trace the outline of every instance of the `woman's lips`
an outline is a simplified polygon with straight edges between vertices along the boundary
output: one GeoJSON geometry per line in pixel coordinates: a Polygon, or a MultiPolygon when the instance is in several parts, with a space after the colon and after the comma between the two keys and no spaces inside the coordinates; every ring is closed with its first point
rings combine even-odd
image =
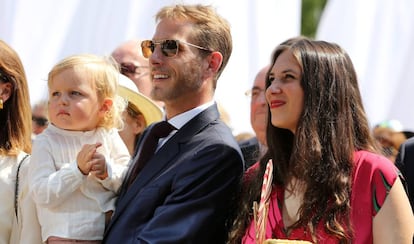
{"type": "Polygon", "coordinates": [[[281,100],[272,100],[270,103],[270,108],[277,108],[282,106],[287,103],[281,100]]]}

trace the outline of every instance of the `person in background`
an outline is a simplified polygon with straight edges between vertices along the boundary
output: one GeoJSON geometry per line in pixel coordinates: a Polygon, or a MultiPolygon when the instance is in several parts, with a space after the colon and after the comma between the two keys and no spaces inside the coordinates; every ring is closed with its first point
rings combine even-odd
{"type": "Polygon", "coordinates": [[[32,139],[34,139],[36,135],[40,134],[47,127],[48,123],[47,99],[45,99],[39,101],[32,106],[32,139]]]}
{"type": "Polygon", "coordinates": [[[239,147],[229,127],[222,121],[214,97],[217,81],[228,61],[232,50],[232,42],[229,24],[211,6],[178,4],[164,7],[156,14],[157,25],[152,40],[144,40],[141,45],[144,56],[149,58],[153,88],[151,92],[153,98],[165,103],[165,120],[149,127],[143,132],[136,157],[132,161],[129,171],[120,191],[115,211],[104,236],[103,243],[224,243],[227,235],[227,218],[232,210],[233,196],[238,190],[243,170],[243,158],[239,147]],[[146,154],[142,148],[150,142],[155,137],[156,152],[148,160],[141,162],[146,154]],[[152,131],[153,127],[161,129],[165,126],[165,134],[156,137],[152,131]]]}
{"type": "MultiPolygon", "coordinates": [[[[402,144],[399,149],[395,162],[396,167],[400,170],[406,182],[406,189],[410,202],[413,213],[414,211],[414,137],[408,139],[404,142],[402,144]]],[[[414,239],[413,242],[414,244],[414,239]]]]}
{"type": "Polygon", "coordinates": [[[231,121],[232,123],[230,115],[222,103],[218,102],[217,101],[217,106],[220,114],[220,118],[224,123],[225,121],[225,124],[231,128],[231,121]]]}
{"type": "Polygon", "coordinates": [[[265,96],[265,90],[266,74],[270,67],[267,65],[260,70],[255,77],[254,82],[252,88],[247,91],[246,94],[250,99],[250,122],[254,132],[255,136],[246,140],[240,141],[239,143],[244,157],[246,168],[247,169],[259,160],[260,158],[266,150],[266,134],[267,118],[268,108],[265,96]]]}
{"type": "Polygon", "coordinates": [[[42,240],[50,244],[57,243],[77,242],[82,243],[100,243],[103,237],[106,222],[114,209],[116,194],[124,176],[130,156],[126,147],[116,130],[122,126],[122,119],[121,114],[125,107],[125,103],[117,94],[119,74],[114,61],[108,58],[87,54],[69,56],[62,60],[53,67],[48,76],[49,112],[50,125],[34,139],[31,163],[29,169],[29,179],[30,191],[36,204],[42,235],[42,240]]]}
{"type": "Polygon", "coordinates": [[[240,207],[231,232],[229,243],[260,243],[267,239],[283,239],[307,241],[313,243],[353,243],[357,244],[380,243],[411,243],[414,229],[414,218],[396,168],[389,160],[382,156],[375,146],[361,99],[355,69],[349,56],[341,47],[333,43],[312,40],[304,37],[296,37],[288,40],[278,46],[272,54],[271,67],[266,80],[266,100],[270,110],[267,126],[267,141],[268,149],[264,157],[246,173],[240,207]]]}
{"type": "MultiPolygon", "coordinates": [[[[244,159],[246,160],[247,156],[248,156],[247,153],[248,152],[242,151],[246,149],[244,148],[249,146],[250,146],[250,144],[244,145],[244,143],[248,141],[250,138],[254,142],[249,149],[251,148],[254,150],[258,150],[257,146],[258,147],[257,139],[253,138],[255,137],[255,134],[251,132],[242,132],[235,135],[236,140],[239,144],[242,143],[244,147],[243,148],[240,144],[244,159]]],[[[248,154],[252,156],[250,157],[255,157],[256,154],[257,156],[257,153],[255,153],[249,150],[248,154]]]]}
{"type": "Polygon", "coordinates": [[[126,145],[131,156],[134,157],[139,139],[142,132],[146,128],[151,124],[162,120],[163,116],[163,111],[158,105],[149,98],[139,92],[136,86],[131,79],[121,74],[120,74],[118,91],[118,95],[127,101],[127,107],[123,113],[123,119],[124,125],[122,129],[119,133],[122,139],[126,145]]]}
{"type": "MultiPolygon", "coordinates": [[[[135,84],[140,92],[146,96],[151,98],[151,93],[152,85],[150,77],[150,71],[149,66],[148,59],[143,56],[140,45],[142,40],[137,39],[133,39],[125,42],[119,45],[111,54],[118,64],[120,68],[120,72],[124,75],[131,79],[135,84]]],[[[154,101],[159,105],[157,106],[163,107],[163,103],[159,101],[154,101]]]]}
{"type": "Polygon", "coordinates": [[[373,133],[374,137],[379,144],[381,148],[383,153],[390,161],[395,162],[401,144],[405,142],[410,137],[414,136],[414,133],[410,131],[403,131],[403,127],[401,123],[397,120],[388,120],[380,123],[376,125],[373,129],[373,133]]]}
{"type": "Polygon", "coordinates": [[[0,202],[0,243],[4,244],[13,243],[41,243],[40,234],[40,227],[37,221],[36,212],[33,203],[28,193],[27,173],[31,150],[31,113],[29,93],[27,81],[23,65],[16,51],[5,42],[0,39],[0,202]]]}

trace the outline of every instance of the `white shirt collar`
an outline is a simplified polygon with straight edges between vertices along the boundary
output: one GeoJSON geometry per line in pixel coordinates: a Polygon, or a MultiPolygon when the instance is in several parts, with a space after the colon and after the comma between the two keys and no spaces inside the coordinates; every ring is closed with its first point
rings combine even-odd
{"type": "Polygon", "coordinates": [[[197,115],[208,108],[209,107],[215,104],[215,102],[213,101],[211,101],[185,112],[178,115],[177,115],[169,120],[167,121],[171,124],[178,130],[182,127],[189,121],[197,115]]]}

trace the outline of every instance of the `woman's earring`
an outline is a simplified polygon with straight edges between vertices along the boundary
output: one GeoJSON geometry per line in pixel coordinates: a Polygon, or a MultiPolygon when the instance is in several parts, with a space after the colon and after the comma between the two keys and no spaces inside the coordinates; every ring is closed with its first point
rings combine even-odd
{"type": "Polygon", "coordinates": [[[3,101],[0,97],[0,110],[4,109],[3,108],[3,101]]]}

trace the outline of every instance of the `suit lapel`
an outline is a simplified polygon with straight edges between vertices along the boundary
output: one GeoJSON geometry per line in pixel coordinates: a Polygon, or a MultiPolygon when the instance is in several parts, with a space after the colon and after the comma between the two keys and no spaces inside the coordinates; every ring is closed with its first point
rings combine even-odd
{"type": "MultiPolygon", "coordinates": [[[[191,139],[196,134],[215,120],[219,119],[219,113],[216,105],[215,105],[208,108],[193,118],[181,128],[156,152],[139,174],[128,190],[123,189],[118,200],[115,213],[109,227],[110,228],[112,224],[128,206],[131,201],[139,192],[144,187],[161,174],[175,162],[174,158],[180,151],[180,144],[184,143],[191,139]]],[[[134,160],[136,163],[138,153],[134,160]]]]}

